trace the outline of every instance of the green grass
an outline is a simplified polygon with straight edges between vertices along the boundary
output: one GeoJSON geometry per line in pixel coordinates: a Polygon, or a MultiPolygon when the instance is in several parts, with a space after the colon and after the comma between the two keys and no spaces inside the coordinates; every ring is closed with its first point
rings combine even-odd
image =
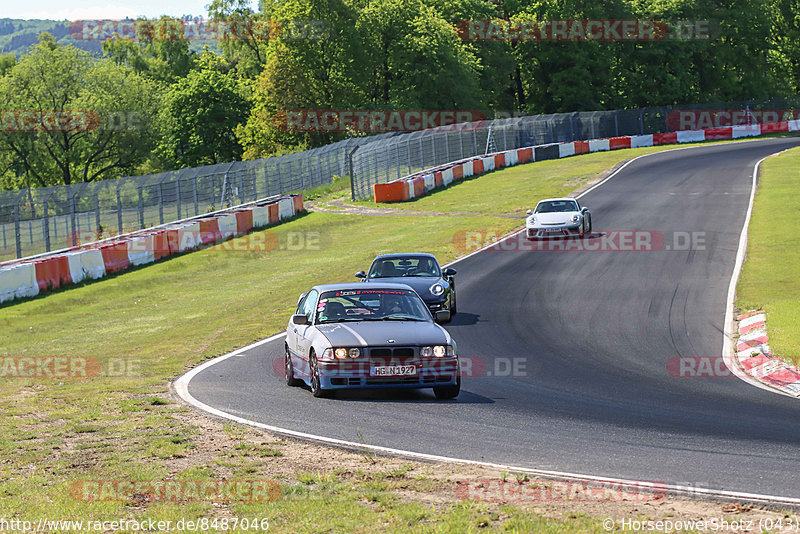
{"type": "Polygon", "coordinates": [[[761,166],[760,175],[748,236],[747,256],[737,288],[737,299],[736,306],[744,310],[753,309],[764,309],[767,314],[767,324],[770,347],[776,355],[800,364],[800,226],[793,221],[800,210],[800,199],[797,192],[800,187],[800,175],[797,170],[800,165],[800,149],[796,148],[764,161],[761,166]]]}
{"type": "MultiPolygon", "coordinates": [[[[202,361],[282,330],[299,294],[315,283],[354,280],[353,273],[368,266],[375,254],[399,250],[423,250],[435,253],[443,263],[462,254],[452,237],[460,231],[490,229],[507,232],[522,223],[522,218],[497,217],[492,214],[513,213],[540,198],[573,190],[610,166],[643,150],[587,155],[556,162],[544,162],[501,170],[408,204],[409,208],[462,211],[467,202],[477,215],[450,217],[392,215],[368,217],[330,213],[313,213],[236,240],[235,245],[252,243],[268,234],[277,237],[278,248],[267,252],[237,252],[231,247],[205,249],[92,283],[0,308],[1,356],[83,356],[97,359],[101,373],[88,379],[0,379],[0,516],[35,520],[39,517],[109,519],[129,517],[163,519],[207,517],[222,513],[209,503],[171,504],[85,503],[69,497],[70,482],[83,479],[162,479],[172,476],[195,478],[261,478],[284,464],[292,453],[292,444],[240,444],[256,432],[228,424],[211,458],[193,456],[204,449],[203,429],[189,422],[187,410],[168,399],[167,382],[202,361]],[[536,176],[509,195],[505,189],[528,174],[536,176]]],[[[472,532],[500,529],[549,532],[603,532],[600,522],[591,518],[547,519],[523,508],[498,508],[475,503],[435,505],[420,503],[407,495],[430,488],[432,480],[398,471],[384,477],[294,472],[283,475],[284,497],[266,504],[233,504],[221,511],[227,514],[269,517],[273,532],[369,531],[472,532]]],[[[384,460],[364,458],[364,470],[375,472],[384,460]]],[[[343,188],[319,193],[332,196],[347,190],[343,188]]]]}
{"type": "Polygon", "coordinates": [[[325,184],[303,191],[304,200],[309,200],[320,201],[332,197],[340,196],[340,192],[345,192],[350,193],[351,185],[350,176],[337,176],[339,175],[333,177],[332,182],[328,184],[325,184]]]}

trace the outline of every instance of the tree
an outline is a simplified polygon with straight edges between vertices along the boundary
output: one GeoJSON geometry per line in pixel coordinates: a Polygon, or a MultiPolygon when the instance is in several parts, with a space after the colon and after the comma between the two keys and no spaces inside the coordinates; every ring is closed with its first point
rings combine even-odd
{"type": "Polygon", "coordinates": [[[384,0],[368,4],[360,13],[357,28],[367,39],[367,58],[371,76],[367,90],[367,105],[373,107],[399,109],[475,109],[483,106],[478,82],[480,65],[471,48],[459,39],[454,27],[437,12],[436,8],[425,5],[421,0],[384,0]]]}
{"type": "Polygon", "coordinates": [[[15,54],[11,53],[6,53],[4,54],[0,54],[0,77],[5,76],[17,62],[15,54]]]}
{"type": "Polygon", "coordinates": [[[319,146],[343,137],[343,133],[298,132],[286,131],[281,122],[287,111],[305,110],[356,109],[363,105],[368,72],[364,51],[365,42],[356,30],[357,11],[343,0],[288,0],[270,11],[270,18],[280,30],[274,33],[266,50],[266,60],[261,73],[252,86],[253,110],[246,124],[236,131],[247,158],[264,157],[303,146],[319,146]]]}
{"type": "Polygon", "coordinates": [[[190,51],[188,37],[184,34],[182,21],[169,17],[163,16],[155,22],[145,19],[137,19],[135,38],[122,38],[108,39],[102,42],[103,54],[112,58],[119,64],[127,65],[138,72],[160,82],[171,83],[188,74],[195,58],[195,53],[190,51]]]}
{"type": "Polygon", "coordinates": [[[186,76],[171,86],[165,96],[160,115],[162,127],[162,139],[157,150],[171,168],[194,166],[230,161],[241,157],[242,150],[234,134],[235,127],[246,120],[250,105],[232,73],[222,74],[223,60],[209,51],[205,51],[197,61],[194,69],[186,76]]]}
{"type": "Polygon", "coordinates": [[[218,41],[219,46],[229,64],[235,67],[241,76],[251,78],[256,76],[261,72],[268,57],[267,48],[274,29],[273,22],[268,11],[257,13],[251,10],[249,0],[212,0],[208,7],[209,18],[213,27],[217,29],[218,41]]]}
{"type": "Polygon", "coordinates": [[[2,105],[2,128],[0,132],[0,149],[12,167],[19,170],[19,178],[4,170],[4,186],[27,185],[49,186],[113,177],[132,169],[146,158],[153,146],[153,124],[147,119],[153,116],[158,96],[156,86],[126,67],[120,66],[107,59],[96,59],[72,46],[58,46],[50,34],[41,34],[39,43],[0,79],[0,101],[2,105]]]}

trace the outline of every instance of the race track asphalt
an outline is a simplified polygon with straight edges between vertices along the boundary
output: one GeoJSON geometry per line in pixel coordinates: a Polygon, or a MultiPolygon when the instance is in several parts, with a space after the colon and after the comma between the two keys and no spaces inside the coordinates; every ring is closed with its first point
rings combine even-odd
{"type": "MultiPolygon", "coordinates": [[[[232,415],[283,428],[334,438],[424,453],[534,468],[800,498],[800,400],[762,390],[733,377],[676,377],[670,358],[721,355],[727,292],[749,200],[754,163],[768,154],[800,145],[799,138],[781,138],[670,151],[638,159],[580,200],[593,211],[594,235],[583,244],[604,249],[619,243],[619,231],[636,231],[660,250],[530,251],[523,242],[479,253],[457,263],[458,315],[447,328],[458,342],[460,356],[469,356],[475,376],[464,378],[461,395],[454,401],[437,402],[430,391],[347,391],[332,399],[314,399],[306,388],[288,388],[272,364],[283,357],[283,339],[277,339],[207,368],[192,379],[188,391],[198,400],[232,415]],[[685,247],[685,237],[694,235],[694,246],[685,247]]],[[[776,225],[793,220],[776,214],[776,225]]]]}

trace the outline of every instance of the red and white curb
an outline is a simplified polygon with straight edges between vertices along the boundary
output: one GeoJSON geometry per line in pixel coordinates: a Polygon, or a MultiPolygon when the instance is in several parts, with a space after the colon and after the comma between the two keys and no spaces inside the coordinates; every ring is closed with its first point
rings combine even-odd
{"type": "Polygon", "coordinates": [[[752,385],[772,392],[795,397],[799,396],[793,386],[790,390],[763,379],[762,376],[769,376],[787,369],[777,369],[782,364],[789,366],[784,361],[774,362],[770,352],[766,330],[766,316],[764,312],[747,313],[739,316],[739,326],[734,319],[734,306],[736,294],[736,288],[746,256],[749,224],[751,220],[760,166],[768,157],[772,157],[784,151],[779,151],[758,161],[754,166],[751,182],[751,190],[747,212],[740,236],[734,268],[729,284],[724,325],[723,342],[723,358],[726,365],[733,375],[752,385]],[[734,346],[734,334],[739,332],[739,339],[734,346]],[[747,361],[747,368],[740,362],[747,361]]]}
{"type": "Polygon", "coordinates": [[[767,385],[794,396],[800,397],[800,369],[773,355],[769,347],[766,326],[766,315],[764,311],[758,310],[741,315],[737,318],[739,335],[736,350],[738,364],[747,375],[767,385]]]}

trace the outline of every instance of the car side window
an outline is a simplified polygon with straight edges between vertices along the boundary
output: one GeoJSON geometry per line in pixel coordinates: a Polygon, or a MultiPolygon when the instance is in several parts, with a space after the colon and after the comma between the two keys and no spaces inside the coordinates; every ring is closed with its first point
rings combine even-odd
{"type": "Polygon", "coordinates": [[[303,314],[303,310],[306,300],[307,302],[308,297],[308,293],[306,293],[300,300],[298,303],[297,308],[295,312],[295,314],[299,314],[297,315],[303,314]]]}
{"type": "Polygon", "coordinates": [[[313,314],[318,295],[316,290],[311,290],[304,301],[302,306],[302,310],[300,313],[306,316],[311,320],[313,318],[313,314]]]}
{"type": "Polygon", "coordinates": [[[368,278],[374,278],[380,275],[379,270],[380,263],[376,261],[371,266],[369,271],[368,272],[368,278]]]}

